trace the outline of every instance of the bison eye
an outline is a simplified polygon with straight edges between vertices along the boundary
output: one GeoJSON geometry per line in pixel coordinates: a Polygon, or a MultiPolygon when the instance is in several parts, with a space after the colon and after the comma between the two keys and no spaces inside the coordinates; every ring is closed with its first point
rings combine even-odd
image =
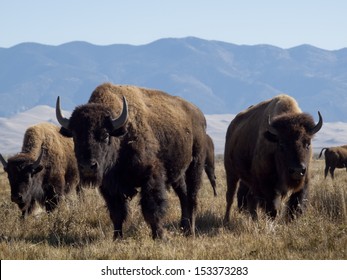
{"type": "Polygon", "coordinates": [[[100,135],[100,139],[101,141],[106,143],[109,142],[109,134],[108,133],[104,133],[100,135]]]}
{"type": "Polygon", "coordinates": [[[311,143],[308,141],[309,142],[304,142],[303,145],[305,148],[306,149],[308,150],[310,147],[311,143]]]}

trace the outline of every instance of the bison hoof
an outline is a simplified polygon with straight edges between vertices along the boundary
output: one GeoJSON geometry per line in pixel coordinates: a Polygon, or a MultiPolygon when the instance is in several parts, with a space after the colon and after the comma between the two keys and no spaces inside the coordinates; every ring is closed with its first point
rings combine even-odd
{"type": "Polygon", "coordinates": [[[152,239],[154,240],[158,240],[167,241],[167,239],[163,229],[159,229],[157,230],[152,232],[152,239]]]}
{"type": "Polygon", "coordinates": [[[123,238],[123,234],[122,231],[114,231],[114,235],[113,238],[114,240],[118,240],[123,238]]]}

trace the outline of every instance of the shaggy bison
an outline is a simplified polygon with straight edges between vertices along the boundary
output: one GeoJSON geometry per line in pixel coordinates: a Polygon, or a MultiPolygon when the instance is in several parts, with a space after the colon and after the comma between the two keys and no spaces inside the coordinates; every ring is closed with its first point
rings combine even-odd
{"type": "Polygon", "coordinates": [[[322,149],[319,155],[319,159],[321,157],[324,150],[325,150],[324,154],[325,158],[325,166],[324,175],[326,179],[328,172],[330,172],[331,178],[334,179],[334,172],[336,168],[346,168],[347,171],[347,145],[342,146],[325,148],[322,149]]]}
{"type": "Polygon", "coordinates": [[[230,210],[237,187],[237,183],[241,180],[238,196],[239,207],[246,206],[254,219],[257,217],[256,210],[257,206],[262,207],[269,216],[275,217],[279,209],[281,198],[290,193],[287,207],[288,209],[287,216],[289,220],[302,212],[305,203],[309,185],[309,167],[312,153],[311,142],[312,137],[321,129],[323,121],[319,112],[319,121],[317,125],[311,116],[301,111],[294,99],[286,95],[281,95],[253,106],[238,114],[230,124],[226,136],[224,161],[227,178],[227,189],[226,198],[227,204],[225,216],[225,221],[229,220],[230,210]]]}
{"type": "Polygon", "coordinates": [[[150,225],[153,238],[164,238],[163,218],[165,213],[167,201],[166,196],[166,186],[171,185],[180,199],[182,213],[181,224],[186,234],[195,235],[195,215],[197,204],[197,196],[205,163],[206,151],[206,119],[199,109],[187,101],[160,91],[130,86],[115,85],[107,83],[99,86],[94,90],[87,104],[75,108],[69,120],[61,114],[59,96],[57,100],[56,112],[59,123],[70,132],[73,137],[75,145],[75,153],[79,167],[81,180],[98,185],[102,195],[106,202],[114,228],[114,238],[123,237],[122,227],[128,212],[128,202],[139,190],[141,195],[140,203],[145,221],[150,225]]]}
{"type": "Polygon", "coordinates": [[[79,181],[77,162],[73,153],[73,141],[69,138],[62,136],[59,127],[49,123],[42,123],[28,128],[25,133],[21,152],[11,157],[6,161],[0,153],[0,159],[8,176],[9,181],[11,188],[11,200],[17,204],[22,212],[23,217],[33,211],[36,202],[45,208],[48,212],[53,210],[57,205],[61,196],[67,193],[73,188],[77,186],[79,181]]]}
{"type": "Polygon", "coordinates": [[[207,133],[206,135],[207,139],[206,140],[206,154],[205,167],[205,171],[208,177],[210,182],[213,189],[214,196],[217,196],[216,187],[215,165],[215,161],[214,148],[213,140],[211,138],[207,133]]]}

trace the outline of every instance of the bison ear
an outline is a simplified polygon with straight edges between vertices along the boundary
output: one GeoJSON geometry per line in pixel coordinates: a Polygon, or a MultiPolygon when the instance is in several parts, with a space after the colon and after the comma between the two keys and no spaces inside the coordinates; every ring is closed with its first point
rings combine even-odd
{"type": "Polygon", "coordinates": [[[268,131],[264,132],[264,135],[265,139],[266,139],[271,142],[276,143],[278,142],[278,136],[274,134],[267,130],[268,131]]]}
{"type": "Polygon", "coordinates": [[[60,131],[59,131],[61,135],[63,135],[65,137],[69,137],[69,138],[73,137],[73,136],[70,130],[67,129],[63,127],[61,127],[60,131]]]}
{"type": "Polygon", "coordinates": [[[127,134],[127,130],[125,126],[121,127],[112,131],[110,134],[112,136],[117,137],[121,137],[127,134]]]}

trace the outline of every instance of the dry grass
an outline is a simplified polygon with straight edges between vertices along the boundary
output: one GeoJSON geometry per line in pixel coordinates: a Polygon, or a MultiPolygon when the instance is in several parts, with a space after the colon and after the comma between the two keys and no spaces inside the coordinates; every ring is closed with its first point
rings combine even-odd
{"type": "Polygon", "coordinates": [[[173,192],[169,193],[170,206],[166,218],[166,227],[169,241],[153,241],[150,237],[150,232],[142,217],[137,198],[131,202],[131,212],[125,226],[124,239],[116,242],[112,241],[112,225],[102,199],[95,188],[86,190],[83,201],[79,200],[75,194],[68,196],[54,213],[48,214],[42,212],[22,220],[16,205],[10,201],[10,193],[6,175],[0,170],[0,219],[1,223],[0,234],[0,259],[170,259],[287,259],[347,259],[347,173],[343,170],[337,170],[335,182],[329,178],[324,179],[323,174],[324,162],[316,160],[313,163],[309,210],[303,216],[289,225],[279,220],[271,221],[261,214],[258,222],[254,222],[245,214],[239,213],[233,208],[230,224],[224,226],[222,220],[225,209],[225,192],[226,188],[224,168],[220,159],[216,165],[218,180],[218,198],[213,197],[213,192],[205,176],[199,196],[199,207],[197,219],[197,238],[185,238],[181,233],[178,225],[180,213],[179,202],[173,192]]]}

